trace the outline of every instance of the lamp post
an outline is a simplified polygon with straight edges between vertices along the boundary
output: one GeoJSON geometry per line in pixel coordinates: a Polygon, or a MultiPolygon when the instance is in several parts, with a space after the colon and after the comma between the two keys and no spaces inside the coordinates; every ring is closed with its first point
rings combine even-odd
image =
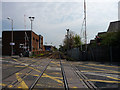
{"type": "Polygon", "coordinates": [[[69,39],[68,41],[69,37],[69,29],[65,29],[67,30],[67,50],[69,50],[69,39]]]}
{"type": "Polygon", "coordinates": [[[32,22],[34,21],[35,17],[29,17],[29,18],[31,22],[31,32],[32,30],[32,22]]]}
{"type": "Polygon", "coordinates": [[[31,52],[32,50],[32,31],[33,27],[32,26],[32,22],[34,21],[35,17],[29,17],[29,18],[31,22],[31,52]]]}
{"type": "Polygon", "coordinates": [[[13,45],[16,43],[13,43],[13,18],[12,20],[9,16],[7,19],[11,21],[12,32],[11,35],[11,44],[10,42],[11,48],[11,57],[13,54],[13,45]]]}

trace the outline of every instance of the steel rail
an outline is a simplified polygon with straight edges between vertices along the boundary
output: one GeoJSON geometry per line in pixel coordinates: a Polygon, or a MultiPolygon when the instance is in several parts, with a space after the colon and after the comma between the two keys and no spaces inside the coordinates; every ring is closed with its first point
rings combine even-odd
{"type": "Polygon", "coordinates": [[[88,79],[84,74],[82,74],[78,68],[74,66],[72,66],[74,71],[79,78],[82,79],[83,84],[90,90],[98,90],[98,88],[90,81],[88,79]]]}
{"type": "MultiPolygon", "coordinates": [[[[34,69],[30,70],[31,71],[27,72],[27,75],[25,75],[22,77],[20,78],[25,79],[33,70],[34,69]]],[[[46,66],[48,66],[51,61],[52,60],[50,60],[46,66]]],[[[19,82],[18,83],[17,85],[20,83],[23,81],[19,82]]],[[[47,67],[43,68],[45,69],[47,67]]],[[[16,84],[18,82],[14,83],[16,84]]],[[[30,88],[31,86],[32,86],[31,84],[30,88]]],[[[28,89],[30,90],[32,89],[28,89]]],[[[40,75],[39,74],[39,76],[40,76],[40,75]]],[[[36,78],[36,80],[37,80],[37,79],[36,78]]],[[[44,71],[44,70],[43,70],[43,71],[44,71]]],[[[16,85],[15,85],[15,86],[16,86],[16,85]]]]}
{"type": "Polygon", "coordinates": [[[29,90],[32,90],[35,86],[36,84],[39,80],[45,71],[52,60],[52,58],[47,65],[45,67],[42,72],[42,73],[39,74],[39,78],[38,76],[37,78],[29,88],[29,90]]]}
{"type": "MultiPolygon", "coordinates": [[[[13,87],[17,86],[14,84],[19,83],[17,84],[21,83],[17,81],[19,80],[14,80],[11,84],[11,82],[6,86],[3,88],[2,87],[3,90],[8,88],[9,85],[12,85],[13,87]]],[[[9,77],[15,74],[16,73],[21,71],[29,67],[33,64],[37,62],[36,61],[30,64],[24,68],[16,72],[11,74],[10,76],[9,74],[9,77]]],[[[28,71],[27,74],[29,74],[34,70],[32,69],[28,71]]],[[[27,75],[23,75],[21,78],[23,79],[27,77],[27,75]]],[[[22,81],[21,80],[21,82],[22,82],[22,81]]]]}
{"type": "MultiPolygon", "coordinates": [[[[35,86],[39,80],[42,76],[45,71],[52,60],[52,59],[49,61],[49,62],[45,67],[42,72],[42,73],[39,74],[39,76],[33,83],[29,88],[29,90],[32,90],[35,86]]],[[[52,58],[53,57],[52,55],[51,59],[52,58]]]]}
{"type": "MultiPolygon", "coordinates": [[[[8,76],[7,76],[1,79],[4,80],[13,75],[16,73],[17,73],[25,69],[35,63],[36,63],[36,61],[31,63],[27,66],[26,66],[23,68],[15,72],[14,72],[8,76]]],[[[14,65],[13,64],[13,66],[14,66],[14,65]]]]}
{"type": "MultiPolygon", "coordinates": [[[[61,61],[60,59],[60,62],[61,68],[63,79],[65,90],[69,90],[69,86],[68,85],[67,80],[63,66],[61,61]]],[[[60,58],[61,59],[61,56],[59,55],[60,58]]]]}

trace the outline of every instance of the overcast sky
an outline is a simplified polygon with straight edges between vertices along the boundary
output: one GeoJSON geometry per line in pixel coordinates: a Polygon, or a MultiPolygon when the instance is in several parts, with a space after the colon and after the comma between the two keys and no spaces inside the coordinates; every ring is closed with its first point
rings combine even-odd
{"type": "MultiPolygon", "coordinates": [[[[39,2],[36,0],[37,2],[28,2],[25,0],[21,0],[21,2],[14,2],[16,0],[11,0],[13,2],[8,2],[9,0],[5,0],[6,1],[2,2],[2,18],[0,18],[0,19],[2,22],[2,30],[10,30],[11,28],[10,21],[9,21],[5,18],[10,17],[14,20],[14,29],[17,30],[24,29],[24,13],[26,16],[26,26],[30,31],[30,21],[28,17],[30,16],[34,16],[35,18],[35,20],[33,22],[33,31],[38,34],[41,34],[44,38],[44,43],[46,42],[49,44],[53,43],[52,44],[58,47],[62,43],[66,33],[66,29],[68,28],[74,32],[75,33],[80,35],[83,18],[83,0],[76,0],[76,2],[71,2],[75,0],[72,0],[68,1],[62,0],[61,2],[56,0],[49,0],[49,2],[48,2],[44,0],[38,0],[41,1],[42,2],[39,2]]],[[[110,22],[119,20],[118,19],[118,2],[119,0],[96,0],[87,0],[87,34],[88,42],[95,37],[95,36],[98,32],[102,32],[107,31],[108,27],[110,22]]]]}

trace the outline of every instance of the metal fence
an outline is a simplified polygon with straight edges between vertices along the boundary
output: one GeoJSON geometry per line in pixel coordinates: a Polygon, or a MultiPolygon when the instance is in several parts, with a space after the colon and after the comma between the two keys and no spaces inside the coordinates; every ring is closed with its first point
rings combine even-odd
{"type": "Polygon", "coordinates": [[[69,56],[74,59],[76,60],[85,61],[91,61],[106,62],[120,62],[120,57],[119,50],[120,52],[120,47],[105,46],[101,46],[91,47],[89,46],[87,51],[80,51],[80,49],[79,48],[75,48],[70,50],[67,52],[68,56],[69,56]]]}

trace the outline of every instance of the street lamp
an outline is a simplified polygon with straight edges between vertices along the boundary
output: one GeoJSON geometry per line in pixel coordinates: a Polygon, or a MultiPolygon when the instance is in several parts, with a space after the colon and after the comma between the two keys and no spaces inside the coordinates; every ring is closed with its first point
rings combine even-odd
{"type": "Polygon", "coordinates": [[[69,29],[65,29],[67,30],[67,50],[69,50],[69,39],[68,41],[69,37],[69,29]]]}
{"type": "Polygon", "coordinates": [[[32,22],[34,21],[35,17],[29,17],[29,18],[31,22],[31,52],[32,50],[32,22]]]}
{"type": "Polygon", "coordinates": [[[29,18],[31,22],[31,32],[32,30],[32,22],[34,21],[35,17],[29,17],[29,18]]]}
{"type": "Polygon", "coordinates": [[[12,32],[11,37],[11,44],[10,42],[11,48],[11,57],[13,54],[13,45],[15,45],[15,43],[13,43],[13,18],[12,20],[9,16],[7,19],[11,21],[12,32]]]}

